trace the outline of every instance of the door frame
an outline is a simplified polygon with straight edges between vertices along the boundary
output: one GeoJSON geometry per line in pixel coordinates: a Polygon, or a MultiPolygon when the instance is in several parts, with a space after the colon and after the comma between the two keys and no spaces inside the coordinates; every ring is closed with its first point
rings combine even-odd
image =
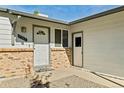
{"type": "Polygon", "coordinates": [[[83,56],[83,31],[79,31],[77,32],[73,32],[72,35],[72,66],[83,68],[84,67],[83,56]],[[75,34],[77,34],[80,33],[82,34],[82,66],[75,66],[74,63],[74,40],[73,39],[75,34]]]}
{"type": "Polygon", "coordinates": [[[33,37],[32,40],[34,43],[34,28],[36,27],[47,28],[48,30],[48,35],[49,33],[48,38],[48,42],[50,45],[50,27],[46,26],[37,25],[33,24],[32,27],[33,31],[31,32],[33,33],[32,36],[33,37]]]}
{"type": "Polygon", "coordinates": [[[34,28],[36,27],[47,28],[48,30],[48,35],[49,33],[48,38],[49,51],[49,56],[48,54],[49,58],[49,66],[50,64],[50,27],[46,26],[37,25],[33,24],[32,27],[32,41],[34,44],[34,28]]]}

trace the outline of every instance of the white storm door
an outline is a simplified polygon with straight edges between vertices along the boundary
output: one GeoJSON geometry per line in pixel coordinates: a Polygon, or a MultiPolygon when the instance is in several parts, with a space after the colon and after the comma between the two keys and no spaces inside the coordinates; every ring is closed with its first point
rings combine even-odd
{"type": "Polygon", "coordinates": [[[75,33],[73,36],[73,65],[75,66],[82,67],[83,65],[82,59],[83,55],[82,57],[83,52],[82,47],[83,46],[82,43],[82,33],[75,33]]]}
{"type": "Polygon", "coordinates": [[[49,65],[49,28],[37,26],[34,26],[34,49],[35,47],[34,54],[34,66],[40,66],[49,65]]]}

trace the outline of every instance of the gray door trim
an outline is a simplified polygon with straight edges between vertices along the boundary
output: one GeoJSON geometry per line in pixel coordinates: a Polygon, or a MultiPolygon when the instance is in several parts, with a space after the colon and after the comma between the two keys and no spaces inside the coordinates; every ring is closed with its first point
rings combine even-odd
{"type": "Polygon", "coordinates": [[[34,28],[37,27],[47,28],[49,33],[48,41],[49,39],[48,44],[49,42],[49,56],[48,54],[49,58],[49,66],[51,64],[50,59],[50,53],[51,55],[50,46],[50,29],[51,31],[50,27],[46,26],[37,25],[33,24],[32,27],[32,40],[34,43],[34,28]]]}
{"type": "Polygon", "coordinates": [[[74,40],[73,42],[74,35],[78,33],[82,33],[82,66],[76,66],[77,67],[83,68],[84,67],[83,56],[83,31],[78,31],[80,32],[76,32],[72,33],[72,66],[75,66],[74,63],[74,48],[73,44],[74,46],[74,40]]]}
{"type": "Polygon", "coordinates": [[[34,23],[32,27],[33,27],[33,35],[32,33],[33,37],[32,41],[34,42],[34,27],[36,27],[47,28],[49,32],[49,38],[48,36],[49,42],[50,44],[50,27],[38,25],[34,25],[34,23]]]}

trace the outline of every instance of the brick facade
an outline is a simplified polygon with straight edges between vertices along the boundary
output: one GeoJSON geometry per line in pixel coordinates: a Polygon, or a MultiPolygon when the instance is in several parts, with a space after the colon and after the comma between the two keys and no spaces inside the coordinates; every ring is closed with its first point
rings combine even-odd
{"type": "MultiPolygon", "coordinates": [[[[34,56],[33,53],[33,49],[29,48],[0,48],[0,78],[10,77],[15,76],[19,76],[29,74],[31,74],[33,71],[34,73],[33,68],[33,62],[34,64],[33,60],[34,56]]],[[[55,69],[60,68],[62,67],[67,68],[71,66],[72,58],[72,52],[71,48],[51,48],[50,51],[51,49],[50,56],[50,62],[53,68],[55,69]]]]}
{"type": "Polygon", "coordinates": [[[55,69],[62,67],[67,68],[71,66],[72,58],[72,49],[70,48],[51,48],[50,60],[51,62],[52,67],[55,69]]]}
{"type": "Polygon", "coordinates": [[[30,74],[33,70],[33,49],[27,48],[0,48],[0,78],[15,76],[30,74]]]}

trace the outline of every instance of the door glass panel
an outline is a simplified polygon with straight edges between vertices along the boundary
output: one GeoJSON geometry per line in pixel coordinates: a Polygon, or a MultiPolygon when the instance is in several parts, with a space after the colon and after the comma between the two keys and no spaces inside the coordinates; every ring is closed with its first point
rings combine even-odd
{"type": "Polygon", "coordinates": [[[81,47],[81,37],[76,37],[75,40],[75,47],[81,47]]]}

